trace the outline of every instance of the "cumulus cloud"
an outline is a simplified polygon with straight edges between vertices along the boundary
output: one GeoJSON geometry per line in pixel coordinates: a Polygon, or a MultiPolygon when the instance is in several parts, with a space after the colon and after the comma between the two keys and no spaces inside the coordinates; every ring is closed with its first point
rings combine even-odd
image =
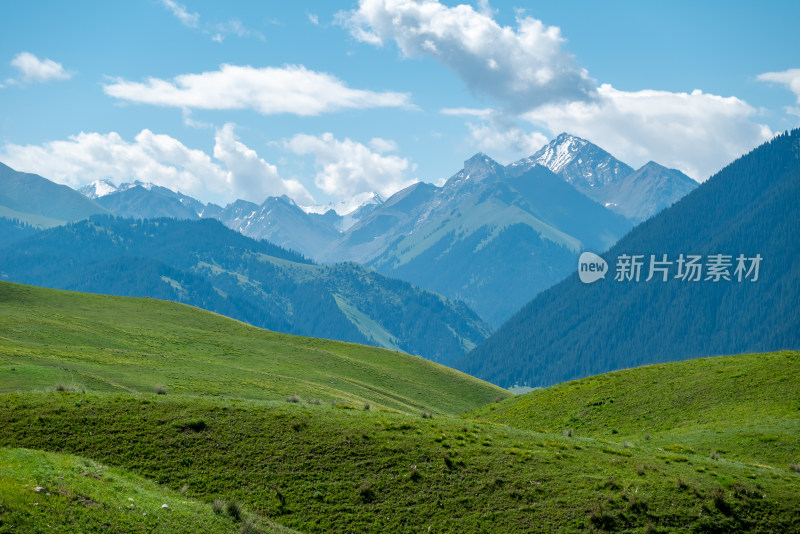
{"type": "Polygon", "coordinates": [[[285,142],[285,147],[296,154],[303,155],[310,154],[314,156],[318,171],[315,178],[315,184],[324,192],[338,198],[350,198],[356,194],[373,190],[386,198],[401,189],[418,181],[405,177],[409,167],[408,160],[397,155],[384,153],[396,150],[396,145],[391,141],[375,138],[368,143],[373,149],[347,138],[342,141],[338,140],[329,132],[319,136],[299,134],[285,142]]]}
{"type": "Polygon", "coordinates": [[[15,67],[20,71],[23,81],[28,82],[44,82],[52,80],[62,80],[69,79],[73,74],[65,70],[62,64],[58,63],[47,58],[41,60],[31,53],[27,52],[22,52],[13,58],[10,64],[15,67]]]}
{"type": "Polygon", "coordinates": [[[585,70],[577,67],[572,56],[563,49],[564,41],[558,27],[544,25],[540,20],[519,14],[515,28],[500,25],[491,18],[493,13],[487,2],[481,2],[479,11],[468,5],[448,7],[435,0],[360,0],[358,9],[337,14],[337,22],[348,29],[353,37],[360,41],[378,46],[393,40],[405,57],[430,56],[453,70],[472,91],[492,96],[512,110],[529,109],[546,103],[568,101],[586,101],[594,98],[595,84],[585,70]]]}
{"type": "Polygon", "coordinates": [[[300,183],[294,180],[287,180],[280,178],[277,168],[259,157],[255,151],[247,147],[236,138],[233,124],[229,123],[216,132],[213,156],[225,165],[229,172],[229,183],[233,191],[246,191],[251,198],[257,198],[261,201],[268,196],[277,196],[285,194],[299,202],[313,203],[314,199],[300,183]]]}
{"type": "Polygon", "coordinates": [[[531,155],[548,142],[548,137],[538,132],[526,132],[523,128],[516,126],[511,126],[504,128],[490,122],[476,123],[468,122],[467,124],[473,144],[479,151],[489,154],[492,158],[504,163],[509,163],[518,159],[531,155]]]}
{"type": "Polygon", "coordinates": [[[214,159],[203,151],[189,148],[168,135],[156,134],[147,129],[141,131],[130,143],[115,132],[105,134],[93,132],[71,136],[66,140],[51,141],[40,145],[25,145],[7,144],[0,149],[0,159],[16,170],[36,173],[54,181],[76,188],[98,179],[109,179],[117,183],[139,180],[154,183],[195,197],[203,201],[225,203],[240,198],[261,203],[266,196],[289,194],[301,200],[310,200],[310,195],[294,181],[282,180],[278,175],[277,170],[236,139],[232,124],[227,124],[215,134],[214,159]]]}
{"type": "Polygon", "coordinates": [[[224,110],[241,109],[252,109],[266,115],[284,113],[308,116],[350,108],[397,107],[409,106],[410,94],[390,92],[376,92],[350,88],[343,82],[331,75],[310,70],[298,65],[258,68],[223,64],[218,71],[180,75],[170,81],[150,77],[145,84],[119,79],[103,86],[105,93],[118,99],[169,107],[224,110]]]}
{"type": "Polygon", "coordinates": [[[445,115],[467,117],[466,125],[469,131],[468,141],[471,150],[481,151],[491,156],[495,160],[506,163],[531,155],[548,142],[548,137],[537,131],[530,132],[521,127],[516,117],[490,108],[481,109],[465,108],[446,108],[439,111],[445,115]]]}
{"type": "Polygon", "coordinates": [[[535,125],[544,127],[552,133],[569,132],[597,143],[617,157],[635,166],[654,160],[664,165],[678,169],[699,181],[703,181],[738,156],[772,137],[772,133],[767,126],[753,121],[756,110],[740,98],[719,96],[696,90],[690,93],[679,93],[651,90],[630,92],[618,90],[607,84],[598,87],[599,99],[595,102],[575,102],[542,106],[522,115],[535,125]]]}

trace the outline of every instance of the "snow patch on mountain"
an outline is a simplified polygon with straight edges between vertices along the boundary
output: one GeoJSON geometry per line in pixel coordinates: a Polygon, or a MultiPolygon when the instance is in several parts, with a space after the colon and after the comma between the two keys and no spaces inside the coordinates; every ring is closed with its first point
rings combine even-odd
{"type": "Polygon", "coordinates": [[[360,208],[367,205],[380,205],[384,203],[384,199],[377,193],[373,192],[365,192],[354,196],[350,199],[343,200],[333,203],[321,205],[303,206],[298,206],[307,213],[322,214],[332,210],[340,216],[344,217],[351,214],[360,208]]]}
{"type": "Polygon", "coordinates": [[[96,180],[78,190],[83,195],[93,200],[116,192],[119,190],[112,182],[107,179],[103,179],[101,180],[96,180]]]}

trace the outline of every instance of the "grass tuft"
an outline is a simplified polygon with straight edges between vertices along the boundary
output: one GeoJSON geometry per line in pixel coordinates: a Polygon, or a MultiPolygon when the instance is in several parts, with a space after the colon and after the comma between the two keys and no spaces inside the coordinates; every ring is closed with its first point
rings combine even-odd
{"type": "Polygon", "coordinates": [[[225,508],[228,515],[233,518],[237,522],[241,520],[243,515],[243,506],[239,501],[231,499],[226,502],[225,508]]]}

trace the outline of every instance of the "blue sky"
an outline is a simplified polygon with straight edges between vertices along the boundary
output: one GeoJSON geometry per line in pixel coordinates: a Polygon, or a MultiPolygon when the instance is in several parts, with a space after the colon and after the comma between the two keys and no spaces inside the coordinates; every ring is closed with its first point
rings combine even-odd
{"type": "Polygon", "coordinates": [[[129,2],[2,2],[0,21],[0,162],[77,188],[95,179],[151,181],[221,205],[240,197],[259,203],[268,195],[288,194],[302,205],[345,199],[371,189],[385,196],[417,180],[439,183],[457,171],[468,157],[481,150],[504,164],[529,155],[562,130],[587,138],[636,168],[650,160],[680,169],[700,181],[774,134],[800,124],[800,2],[739,2],[553,2],[366,0],[359,2],[219,2],[188,0],[133,0],[129,2]]]}

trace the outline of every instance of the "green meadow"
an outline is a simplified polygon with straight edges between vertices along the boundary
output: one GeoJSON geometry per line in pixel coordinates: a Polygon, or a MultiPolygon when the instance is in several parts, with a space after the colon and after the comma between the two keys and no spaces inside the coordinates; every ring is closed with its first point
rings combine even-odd
{"type": "Polygon", "coordinates": [[[150,299],[124,298],[53,290],[4,282],[0,284],[0,393],[50,389],[59,384],[67,388],[100,392],[152,392],[157,388],[171,394],[275,400],[297,395],[302,399],[332,402],[417,413],[424,411],[440,414],[454,414],[477,407],[501,396],[511,396],[507,391],[448,368],[407,354],[361,345],[282,334],[259,329],[216,314],[180,304],[150,299]]]}
{"type": "Polygon", "coordinates": [[[271,333],[186,306],[149,300],[79,294],[0,283],[0,532],[497,532],[798,532],[800,512],[798,352],[723,357],[657,365],[585,379],[515,397],[498,388],[415,357],[375,348],[271,333]]]}

